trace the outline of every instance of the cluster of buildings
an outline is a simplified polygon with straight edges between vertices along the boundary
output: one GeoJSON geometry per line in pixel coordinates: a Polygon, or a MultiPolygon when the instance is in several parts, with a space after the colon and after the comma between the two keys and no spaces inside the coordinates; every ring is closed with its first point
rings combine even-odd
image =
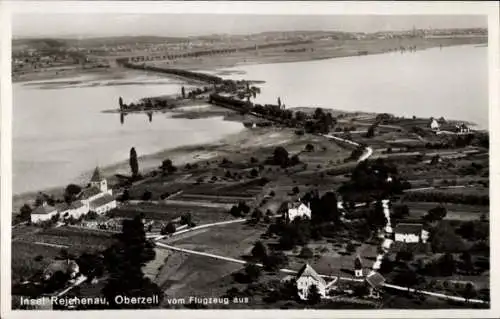
{"type": "MultiPolygon", "coordinates": [[[[363,282],[368,286],[369,297],[378,298],[382,287],[385,283],[385,279],[378,271],[381,267],[384,253],[388,253],[393,243],[399,243],[404,245],[421,244],[427,243],[429,238],[429,230],[425,228],[424,223],[399,223],[393,227],[391,224],[389,200],[382,200],[382,208],[387,221],[386,225],[381,233],[382,243],[381,245],[382,253],[378,255],[372,267],[366,275],[360,255],[357,255],[354,261],[354,277],[360,279],[364,279],[363,282]]],[[[303,300],[307,300],[311,286],[315,285],[319,293],[322,297],[326,297],[329,291],[335,288],[334,284],[336,280],[329,283],[313,269],[310,265],[306,264],[299,272],[294,279],[297,285],[299,297],[303,300]]],[[[309,204],[301,202],[300,200],[294,203],[288,203],[288,209],[283,212],[283,216],[287,222],[292,222],[295,218],[307,219],[311,219],[311,210],[309,204]]],[[[339,210],[344,213],[345,209],[341,200],[336,203],[339,210]]]]}
{"type": "Polygon", "coordinates": [[[67,219],[71,217],[77,219],[92,211],[100,215],[102,215],[116,207],[117,203],[112,193],[112,189],[108,189],[107,180],[101,175],[98,167],[97,166],[90,180],[90,186],[77,195],[77,200],[70,203],[63,203],[52,206],[45,201],[38,207],[31,212],[31,223],[37,223],[50,220],[55,216],[59,216],[59,218],[67,219]]]}
{"type": "Polygon", "coordinates": [[[442,130],[449,131],[460,134],[470,133],[471,129],[464,123],[458,123],[454,125],[447,125],[444,127],[443,123],[441,123],[437,120],[433,118],[432,117],[429,126],[433,132],[438,132],[442,130]]]}
{"type": "MultiPolygon", "coordinates": [[[[297,287],[298,297],[302,300],[308,300],[310,297],[311,287],[315,286],[321,298],[326,298],[330,292],[338,289],[337,285],[338,278],[334,277],[329,281],[325,280],[329,277],[319,275],[307,262],[300,270],[295,277],[289,276],[285,277],[282,281],[294,281],[297,287]]],[[[368,287],[368,297],[376,299],[380,297],[380,293],[385,282],[385,278],[379,273],[372,270],[365,277],[363,273],[363,267],[360,256],[357,256],[354,264],[354,269],[355,277],[359,279],[363,278],[365,279],[360,282],[368,287]]]]}

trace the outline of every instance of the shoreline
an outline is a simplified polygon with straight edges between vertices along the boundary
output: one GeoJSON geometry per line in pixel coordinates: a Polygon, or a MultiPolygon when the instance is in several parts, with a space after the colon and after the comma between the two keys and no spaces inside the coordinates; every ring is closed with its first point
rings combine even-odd
{"type": "MultiPolygon", "coordinates": [[[[408,45],[418,43],[417,51],[440,47],[473,46],[488,46],[488,37],[455,38],[451,37],[439,39],[388,39],[372,42],[368,41],[354,42],[345,41],[325,47],[320,43],[314,43],[311,47],[315,49],[307,55],[295,52],[285,53],[275,49],[264,49],[262,54],[257,55],[247,52],[224,56],[217,56],[210,58],[188,58],[174,62],[170,67],[186,70],[202,70],[211,71],[215,70],[226,71],[219,69],[231,68],[240,66],[313,61],[360,56],[374,55],[394,52],[393,48],[397,44],[408,45]],[[373,48],[367,48],[363,45],[373,45],[373,48]]],[[[12,83],[20,83],[41,80],[63,79],[72,76],[79,76],[83,74],[115,75],[126,68],[119,67],[82,69],[75,66],[62,70],[48,70],[37,72],[32,72],[20,75],[12,74],[12,83]]],[[[169,75],[168,78],[178,78],[193,86],[207,83],[169,75]]],[[[166,63],[160,62],[148,65],[159,66],[166,63]]]]}
{"type": "MultiPolygon", "coordinates": [[[[160,165],[162,160],[170,156],[174,162],[180,162],[182,166],[188,161],[198,161],[201,153],[206,155],[206,150],[215,147],[226,140],[230,138],[242,139],[246,130],[231,134],[216,141],[195,145],[188,145],[171,148],[165,148],[160,151],[140,156],[139,159],[149,162],[145,166],[148,171],[160,165]],[[157,165],[155,166],[150,162],[157,161],[157,165]]],[[[234,121],[243,123],[243,119],[236,116],[226,118],[224,115],[235,114],[234,111],[219,108],[218,110],[212,109],[212,113],[189,110],[158,110],[154,112],[168,113],[172,113],[172,118],[196,119],[209,117],[222,116],[224,120],[234,121]]],[[[22,198],[32,197],[41,191],[49,193],[53,193],[64,188],[67,185],[48,187],[41,190],[18,193],[13,195],[14,200],[18,200],[22,198]]],[[[128,166],[128,159],[101,167],[104,175],[113,175],[119,172],[128,166]]],[[[110,69],[104,72],[97,72],[97,74],[104,74],[105,76],[125,74],[136,71],[124,69],[113,69],[119,72],[110,72],[110,69]]],[[[333,109],[329,111],[347,114],[380,114],[373,112],[351,111],[337,110],[333,109]]],[[[74,180],[81,179],[86,173],[75,176],[74,180]]],[[[104,113],[118,113],[111,110],[104,111],[104,113]]],[[[295,107],[294,110],[305,109],[302,107],[295,107]]],[[[254,63],[257,64],[268,64],[268,62],[254,63]]],[[[380,52],[372,54],[381,54],[387,52],[380,52]]],[[[130,113],[145,113],[140,111],[130,113]]],[[[168,75],[167,78],[173,77],[173,75],[168,75]]],[[[468,46],[473,44],[460,44],[468,46]]],[[[284,63],[291,61],[280,61],[284,63]]],[[[323,59],[330,59],[330,56],[323,59]]],[[[89,168],[89,172],[93,169],[94,168],[89,168]]],[[[226,72],[224,69],[220,72],[226,72]]],[[[145,72],[151,73],[158,74],[153,72],[145,72]]],[[[196,101],[201,104],[205,103],[196,101]]],[[[181,78],[185,81],[187,79],[181,78]]]]}

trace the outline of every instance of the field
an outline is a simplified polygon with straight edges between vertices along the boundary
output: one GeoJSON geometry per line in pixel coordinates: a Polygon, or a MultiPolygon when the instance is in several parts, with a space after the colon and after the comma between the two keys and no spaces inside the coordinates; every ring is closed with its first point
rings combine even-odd
{"type": "MultiPolygon", "coordinates": [[[[68,252],[78,254],[87,251],[98,251],[106,249],[113,241],[112,234],[100,231],[86,230],[67,227],[60,227],[58,228],[54,228],[44,229],[38,232],[25,235],[22,239],[23,242],[38,243],[51,244],[55,245],[68,246],[68,252]]],[[[40,244],[35,247],[41,246],[40,244]]]]}
{"type": "Polygon", "coordinates": [[[179,203],[175,204],[165,203],[157,203],[159,204],[145,202],[135,205],[127,204],[113,211],[113,215],[116,217],[132,218],[143,213],[144,219],[151,219],[159,221],[166,222],[176,219],[187,213],[191,214],[193,221],[198,224],[201,224],[232,219],[233,218],[225,207],[215,207],[212,205],[198,205],[192,202],[186,201],[185,204],[179,203]]]}
{"type": "Polygon", "coordinates": [[[12,244],[12,262],[11,266],[12,272],[12,283],[14,284],[28,279],[46,268],[56,257],[60,255],[60,248],[50,247],[35,244],[26,242],[14,242],[12,244]],[[38,261],[34,259],[38,256],[42,256],[42,259],[38,261]]]}

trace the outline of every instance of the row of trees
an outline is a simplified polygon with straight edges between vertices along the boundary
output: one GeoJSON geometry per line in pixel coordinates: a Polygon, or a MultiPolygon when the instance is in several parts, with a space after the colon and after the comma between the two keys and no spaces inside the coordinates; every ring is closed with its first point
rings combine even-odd
{"type": "Polygon", "coordinates": [[[441,191],[421,191],[419,192],[409,192],[404,195],[403,200],[408,201],[429,202],[453,203],[457,204],[480,205],[489,205],[489,194],[471,194],[453,193],[441,191]]]}
{"type": "Polygon", "coordinates": [[[326,113],[321,108],[317,108],[312,116],[300,111],[293,112],[292,110],[284,109],[279,101],[277,105],[271,104],[259,105],[261,104],[252,104],[248,99],[246,102],[229,97],[225,97],[217,94],[211,94],[209,102],[230,107],[245,113],[253,112],[273,121],[292,127],[300,127],[309,133],[327,133],[336,125],[337,121],[330,112],[326,113]]]}

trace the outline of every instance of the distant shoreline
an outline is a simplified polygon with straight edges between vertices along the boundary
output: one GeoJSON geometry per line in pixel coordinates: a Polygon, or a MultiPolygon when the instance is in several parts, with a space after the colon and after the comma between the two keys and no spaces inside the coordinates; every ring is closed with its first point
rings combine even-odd
{"type": "MultiPolygon", "coordinates": [[[[181,59],[168,66],[186,70],[215,70],[240,66],[265,64],[300,62],[357,56],[373,55],[394,52],[398,45],[417,45],[417,51],[439,47],[470,45],[488,45],[486,37],[449,37],[451,38],[405,39],[387,39],[367,41],[363,40],[341,41],[324,47],[320,40],[309,45],[314,51],[283,53],[283,48],[263,50],[262,53],[247,52],[237,53],[231,55],[215,56],[208,58],[191,58],[181,59]]],[[[12,83],[18,83],[41,80],[62,79],[87,74],[107,75],[112,76],[123,71],[120,67],[82,69],[74,66],[63,69],[55,69],[29,73],[21,75],[17,74],[12,74],[12,83]]],[[[148,61],[148,65],[162,66],[166,62],[159,61],[152,64],[148,61]]],[[[189,84],[199,84],[199,81],[189,80],[189,84]]]]}

